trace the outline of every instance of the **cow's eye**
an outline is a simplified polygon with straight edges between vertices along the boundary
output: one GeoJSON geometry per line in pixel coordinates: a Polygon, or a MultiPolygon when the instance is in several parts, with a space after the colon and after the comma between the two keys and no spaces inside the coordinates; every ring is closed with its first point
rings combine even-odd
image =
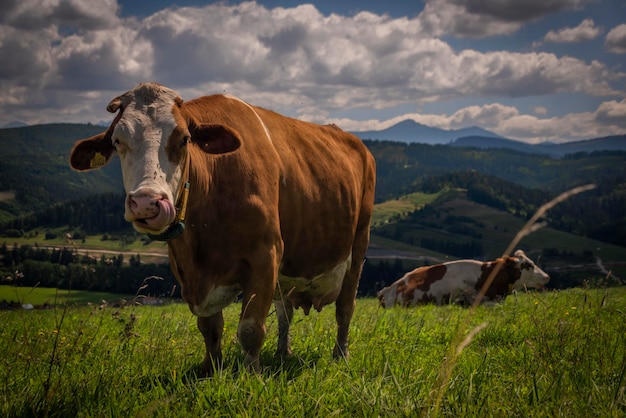
{"type": "Polygon", "coordinates": [[[185,146],[189,143],[191,138],[190,137],[189,135],[185,135],[183,138],[183,139],[180,146],[181,146],[181,148],[185,146]]]}
{"type": "Polygon", "coordinates": [[[123,142],[116,138],[112,139],[112,144],[115,149],[120,155],[125,152],[127,148],[124,144],[123,142]]]}

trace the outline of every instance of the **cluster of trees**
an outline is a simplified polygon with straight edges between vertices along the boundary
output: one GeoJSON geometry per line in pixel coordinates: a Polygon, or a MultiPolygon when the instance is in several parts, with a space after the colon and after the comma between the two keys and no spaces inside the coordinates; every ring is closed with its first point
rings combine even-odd
{"type": "MultiPolygon", "coordinates": [[[[624,237],[626,237],[626,221],[624,209],[626,205],[626,184],[619,177],[611,177],[600,183],[596,183],[596,189],[571,197],[550,210],[545,218],[553,228],[618,245],[624,245],[624,237]]],[[[467,198],[477,203],[505,211],[526,219],[530,218],[542,205],[554,198],[557,194],[549,191],[538,189],[530,189],[494,176],[471,170],[463,172],[452,172],[444,175],[426,178],[415,185],[415,189],[429,194],[443,189],[463,188],[466,192],[467,198]]],[[[422,222],[423,214],[413,214],[413,220],[417,223],[422,222]]],[[[586,184],[581,179],[572,187],[586,184]]]]}
{"type": "MultiPolygon", "coordinates": [[[[108,256],[102,255],[95,257],[87,253],[79,254],[75,249],[67,247],[52,249],[29,245],[15,245],[10,248],[5,241],[0,248],[0,276],[6,284],[29,287],[36,286],[78,290],[102,291],[127,295],[136,294],[140,288],[143,295],[180,298],[180,289],[168,265],[164,264],[142,263],[140,255],[131,255],[127,263],[121,254],[108,256]]],[[[359,296],[375,296],[380,289],[396,280],[408,271],[425,264],[414,260],[386,259],[368,259],[364,265],[359,290],[359,296]]]]}
{"type": "Polygon", "coordinates": [[[435,192],[444,187],[457,187],[466,189],[469,198],[479,203],[510,212],[527,219],[542,205],[557,195],[574,187],[591,183],[597,184],[596,189],[571,198],[549,211],[549,223],[554,228],[622,246],[626,232],[626,222],[623,209],[626,205],[626,153],[622,151],[602,151],[575,153],[562,158],[554,158],[545,155],[525,153],[508,149],[492,149],[458,148],[446,145],[409,144],[386,141],[364,141],[377,160],[377,183],[376,200],[380,202],[416,191],[435,192]]]}
{"type": "Polygon", "coordinates": [[[104,168],[87,174],[79,173],[70,169],[68,161],[69,153],[76,139],[91,136],[102,131],[103,127],[81,124],[49,124],[10,129],[0,129],[0,142],[3,146],[3,151],[0,155],[0,191],[11,190],[15,191],[15,199],[0,201],[0,222],[23,214],[45,209],[56,203],[95,193],[109,192],[122,189],[121,176],[118,163],[112,164],[104,168]]]}
{"type": "Polygon", "coordinates": [[[162,264],[142,263],[139,255],[132,255],[126,264],[123,254],[95,257],[86,253],[81,255],[74,249],[67,248],[51,249],[28,245],[8,247],[5,241],[0,249],[0,274],[5,282],[20,286],[29,286],[54,287],[65,289],[99,291],[123,294],[136,294],[140,290],[143,295],[180,297],[180,291],[168,265],[162,264]]]}
{"type": "Polygon", "coordinates": [[[599,184],[611,183],[616,181],[622,183],[626,175],[626,151],[601,151],[573,154],[563,158],[554,158],[546,155],[525,153],[508,149],[484,149],[455,147],[447,145],[432,145],[417,143],[408,144],[399,142],[366,140],[365,143],[375,157],[377,164],[377,180],[376,201],[380,202],[410,193],[425,179],[439,176],[454,172],[464,172],[474,171],[493,176],[529,189],[538,189],[555,195],[576,186],[592,182],[599,184]]]}
{"type": "Polygon", "coordinates": [[[4,236],[20,236],[27,232],[43,226],[47,228],[53,228],[61,226],[66,226],[80,230],[79,234],[91,234],[116,232],[123,235],[129,235],[136,239],[136,235],[128,222],[124,220],[123,211],[124,194],[114,193],[105,193],[85,197],[70,201],[55,204],[43,210],[34,212],[0,223],[0,231],[4,231],[4,236]]]}
{"type": "MultiPolygon", "coordinates": [[[[559,158],[504,149],[484,149],[385,141],[365,140],[366,144],[377,160],[376,202],[380,202],[416,191],[437,191],[444,187],[466,188],[469,199],[528,218],[540,206],[559,193],[581,184],[595,183],[599,188],[568,200],[551,211],[550,223],[554,228],[621,245],[626,232],[623,210],[626,204],[626,153],[621,151],[606,151],[574,154],[559,158]]],[[[61,124],[0,131],[0,139],[5,138],[8,147],[0,158],[0,190],[15,190],[15,199],[0,202],[0,235],[10,228],[12,236],[34,228],[68,225],[91,234],[118,231],[132,231],[124,220],[120,205],[123,200],[119,166],[113,164],[86,174],[73,172],[67,165],[67,155],[75,137],[89,136],[101,127],[61,124]]]]}
{"type": "Polygon", "coordinates": [[[403,242],[416,247],[420,247],[459,258],[484,258],[485,250],[480,240],[476,239],[459,238],[453,239],[441,239],[425,236],[424,232],[424,228],[409,221],[403,222],[388,224],[375,228],[375,233],[380,236],[397,241],[403,242]]]}
{"type": "Polygon", "coordinates": [[[404,259],[394,258],[396,259],[385,259],[367,258],[364,264],[358,290],[358,296],[363,297],[375,297],[378,291],[394,282],[400,278],[406,273],[416,268],[428,264],[416,260],[404,259]]]}
{"type": "Polygon", "coordinates": [[[484,258],[485,250],[481,241],[482,235],[481,231],[485,226],[481,223],[469,217],[452,215],[441,212],[437,207],[437,202],[428,204],[421,208],[392,218],[388,223],[374,227],[373,231],[376,235],[408,244],[412,246],[425,248],[430,250],[460,258],[484,258]]]}
{"type": "MultiPolygon", "coordinates": [[[[139,254],[131,256],[127,263],[122,254],[116,255],[95,257],[87,253],[79,254],[75,249],[67,247],[52,249],[29,245],[15,245],[10,248],[5,241],[0,248],[0,275],[6,283],[22,286],[56,287],[64,289],[100,291],[122,294],[136,294],[143,287],[141,294],[157,296],[172,296],[180,299],[180,290],[168,265],[164,264],[143,263],[139,254]]],[[[414,260],[388,259],[368,259],[364,265],[359,290],[359,296],[375,296],[380,289],[396,280],[409,271],[425,264],[414,260]]]]}

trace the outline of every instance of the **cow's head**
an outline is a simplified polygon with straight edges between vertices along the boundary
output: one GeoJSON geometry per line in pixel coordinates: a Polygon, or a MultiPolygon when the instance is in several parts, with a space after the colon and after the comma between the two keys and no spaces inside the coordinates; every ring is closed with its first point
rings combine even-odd
{"type": "Polygon", "coordinates": [[[386,289],[383,289],[377,293],[377,297],[379,301],[379,306],[383,308],[393,305],[393,301],[390,305],[390,301],[386,301],[386,296],[390,293],[388,288],[384,288],[386,289]]]}
{"type": "Polygon", "coordinates": [[[107,107],[108,112],[118,112],[113,122],[105,132],[77,142],[71,152],[70,164],[75,170],[84,171],[98,168],[109,162],[116,153],[120,159],[125,190],[127,194],[125,205],[125,219],[132,223],[136,230],[143,233],[159,234],[167,229],[176,219],[176,201],[182,185],[186,180],[190,146],[196,146],[205,153],[216,154],[227,153],[236,150],[241,143],[238,133],[222,125],[198,123],[184,111],[182,100],[175,91],[155,83],[144,83],[111,101],[107,107]]]}
{"type": "Polygon", "coordinates": [[[518,250],[514,253],[515,265],[515,269],[519,269],[519,278],[512,284],[512,289],[519,290],[526,288],[542,288],[549,282],[549,275],[536,265],[533,261],[528,258],[522,250],[518,250]]]}

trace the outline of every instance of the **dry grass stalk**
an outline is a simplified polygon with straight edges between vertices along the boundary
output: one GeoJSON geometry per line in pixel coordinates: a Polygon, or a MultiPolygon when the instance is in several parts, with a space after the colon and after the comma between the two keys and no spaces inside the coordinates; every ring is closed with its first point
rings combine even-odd
{"type": "MultiPolygon", "coordinates": [[[[449,385],[451,375],[456,363],[458,357],[466,347],[470,344],[472,340],[487,324],[483,323],[479,325],[469,332],[467,336],[463,337],[464,330],[468,329],[475,308],[480,305],[487,291],[504,263],[500,261],[492,271],[472,304],[470,308],[470,315],[466,316],[464,322],[459,326],[458,331],[453,339],[447,356],[445,357],[436,382],[430,397],[435,400],[430,416],[437,416],[439,412],[442,399],[449,385]]],[[[540,207],[516,235],[504,252],[503,257],[509,255],[524,237],[544,226],[546,224],[537,222],[551,209],[558,204],[577,194],[597,188],[595,184],[589,184],[571,189],[561,194],[540,207]]],[[[428,408],[423,412],[428,413],[428,408]]]]}

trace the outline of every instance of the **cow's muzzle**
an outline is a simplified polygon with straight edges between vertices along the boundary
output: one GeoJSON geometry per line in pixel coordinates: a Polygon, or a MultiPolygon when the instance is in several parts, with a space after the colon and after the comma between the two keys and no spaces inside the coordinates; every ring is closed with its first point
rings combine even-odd
{"type": "Polygon", "coordinates": [[[176,210],[172,201],[161,195],[139,190],[139,191],[127,194],[125,219],[132,223],[136,230],[143,233],[157,233],[163,231],[176,220],[176,210]]]}

